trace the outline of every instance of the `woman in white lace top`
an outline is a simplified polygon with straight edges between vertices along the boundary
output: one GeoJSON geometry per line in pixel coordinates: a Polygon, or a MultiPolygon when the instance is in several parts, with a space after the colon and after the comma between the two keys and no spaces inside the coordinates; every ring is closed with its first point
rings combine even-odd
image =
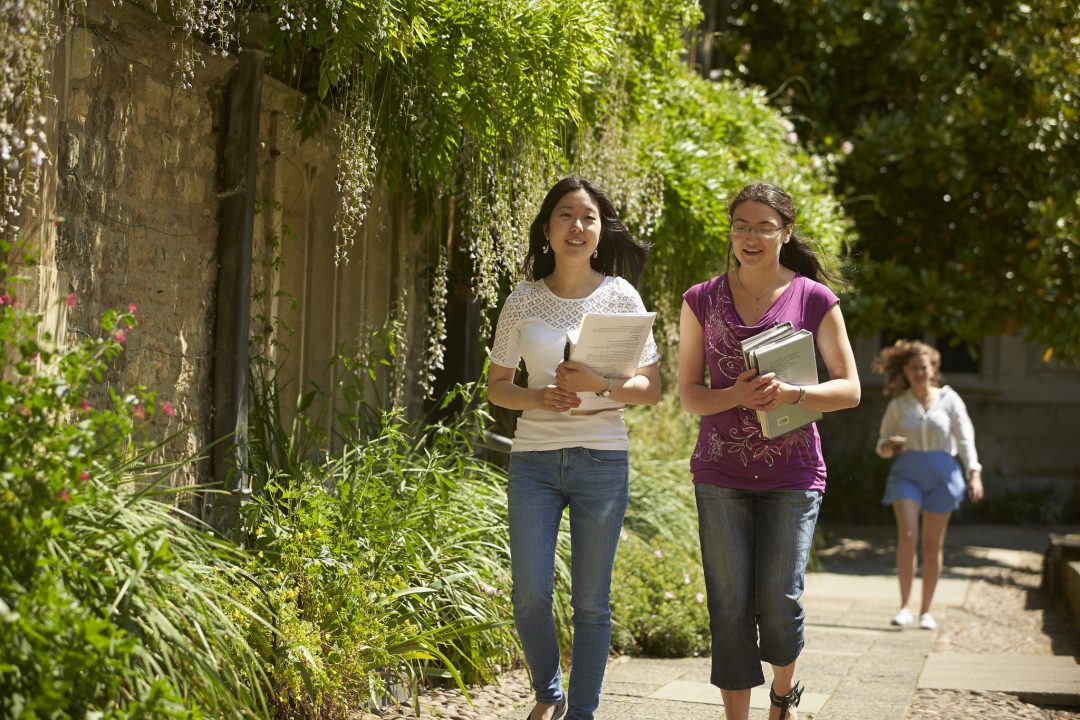
{"type": "Polygon", "coordinates": [[[896,457],[890,470],[883,502],[893,506],[898,531],[897,558],[901,606],[891,623],[900,626],[912,625],[915,618],[908,606],[917,562],[916,546],[921,512],[923,557],[921,606],[919,616],[919,627],[932,630],[937,625],[929,610],[942,567],[944,537],[951,514],[968,494],[975,503],[983,497],[981,469],[974,442],[974,430],[962,398],[951,388],[940,384],[940,355],[936,349],[919,341],[899,340],[893,346],[883,349],[875,361],[875,370],[885,375],[885,393],[892,396],[881,422],[877,451],[882,458],[896,457]]]}
{"type": "Polygon", "coordinates": [[[634,284],[644,265],[646,252],[620,222],[609,199],[586,179],[566,178],[549,190],[531,227],[525,270],[527,278],[508,297],[499,316],[488,379],[488,397],[493,404],[523,411],[514,433],[509,474],[508,498],[514,618],[531,675],[537,703],[528,716],[532,720],[591,720],[597,707],[610,645],[611,624],[609,599],[612,569],[628,498],[628,442],[622,409],[625,404],[655,404],[660,397],[659,356],[650,334],[634,377],[610,379],[563,357],[567,331],[579,326],[584,313],[637,313],[645,310],[634,284]],[[561,516],[568,507],[571,532],[571,586],[574,630],[569,691],[563,694],[560,656],[552,610],[555,550],[561,516]],[[514,384],[515,371],[522,359],[528,373],[528,387],[514,384]],[[580,396],[593,398],[584,407],[580,396]]]}

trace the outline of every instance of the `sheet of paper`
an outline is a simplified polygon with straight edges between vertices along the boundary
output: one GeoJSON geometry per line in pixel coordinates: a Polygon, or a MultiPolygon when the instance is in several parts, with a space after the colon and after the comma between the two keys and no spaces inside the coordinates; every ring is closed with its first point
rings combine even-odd
{"type": "Polygon", "coordinates": [[[572,345],[570,359],[586,364],[597,373],[614,378],[628,378],[636,374],[642,353],[655,317],[654,312],[635,314],[586,314],[578,331],[569,334],[572,345]]]}

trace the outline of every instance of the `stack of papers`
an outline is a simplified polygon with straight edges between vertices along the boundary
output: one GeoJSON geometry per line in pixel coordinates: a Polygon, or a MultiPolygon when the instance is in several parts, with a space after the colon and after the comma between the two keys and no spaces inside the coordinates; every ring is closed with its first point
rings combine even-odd
{"type": "MultiPolygon", "coordinates": [[[[637,373],[639,362],[655,318],[656,312],[611,314],[599,313],[585,313],[579,327],[567,333],[567,359],[582,362],[598,373],[609,378],[631,378],[637,373]]],[[[593,393],[577,393],[583,402],[577,410],[593,410],[625,407],[621,403],[597,396],[593,393]]]]}

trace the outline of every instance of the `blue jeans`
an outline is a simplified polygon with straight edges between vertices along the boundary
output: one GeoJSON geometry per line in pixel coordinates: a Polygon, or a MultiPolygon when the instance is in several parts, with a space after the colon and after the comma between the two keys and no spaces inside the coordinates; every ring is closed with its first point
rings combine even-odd
{"type": "Polygon", "coordinates": [[[699,531],[710,618],[712,661],[711,684],[726,690],[742,690],[764,684],[760,661],[783,667],[795,661],[804,646],[804,612],[800,600],[804,587],[804,576],[822,496],[819,492],[798,490],[743,491],[699,483],[695,487],[699,521],[699,531]]]}
{"type": "Polygon", "coordinates": [[[609,601],[612,569],[628,499],[628,452],[575,447],[558,450],[511,452],[508,494],[510,543],[513,580],[512,599],[516,626],[532,676],[537,702],[554,703],[562,696],[560,658],[552,609],[556,544],[563,509],[569,507],[571,542],[571,599],[574,629],[567,720],[591,720],[597,707],[610,646],[611,618],[609,601]]]}

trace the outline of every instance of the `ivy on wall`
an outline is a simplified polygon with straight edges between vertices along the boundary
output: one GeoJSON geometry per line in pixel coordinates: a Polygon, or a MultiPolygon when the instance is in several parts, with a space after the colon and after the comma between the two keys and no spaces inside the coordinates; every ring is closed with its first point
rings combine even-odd
{"type": "MultiPolygon", "coordinates": [[[[256,9],[270,17],[268,44],[275,73],[311,98],[297,122],[308,131],[327,119],[326,108],[334,108],[339,142],[339,260],[344,262],[364,220],[377,182],[409,198],[419,214],[426,215],[442,255],[432,269],[426,361],[420,382],[429,391],[443,360],[450,253],[457,247],[468,254],[474,296],[485,311],[483,330],[488,331],[502,294],[516,277],[523,260],[527,227],[545,191],[558,177],[574,172],[594,179],[608,190],[630,228],[655,248],[643,286],[647,304],[662,310],[661,335],[672,341],[679,297],[686,287],[724,269],[727,199],[750,180],[767,178],[789,187],[803,208],[802,223],[830,254],[839,251],[847,226],[828,189],[829,156],[811,157],[792,138],[793,128],[768,106],[761,93],[734,82],[714,82],[698,76],[685,62],[686,39],[701,13],[692,0],[355,0],[346,3],[318,0],[169,0],[181,39],[176,46],[178,83],[188,82],[200,64],[199,48],[221,53],[236,51],[246,12],[256,9]]],[[[12,93],[40,115],[41,97],[31,92],[43,83],[43,44],[28,42],[20,57],[36,84],[6,81],[12,93]]],[[[47,0],[20,0],[11,17],[27,17],[55,34],[57,12],[47,0]]],[[[24,164],[35,159],[17,147],[24,164]]],[[[66,0],[60,10],[83,2],[66,0]]]]}

